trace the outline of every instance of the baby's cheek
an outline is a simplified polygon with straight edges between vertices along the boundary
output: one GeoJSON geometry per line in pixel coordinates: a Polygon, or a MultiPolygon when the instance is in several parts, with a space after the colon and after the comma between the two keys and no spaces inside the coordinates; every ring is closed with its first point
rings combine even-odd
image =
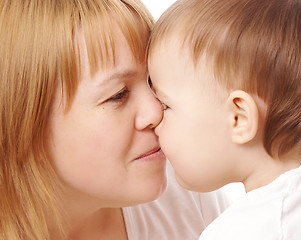
{"type": "Polygon", "coordinates": [[[175,136],[167,133],[168,134],[162,134],[160,140],[161,138],[160,144],[163,151],[167,158],[170,159],[175,160],[179,154],[180,153],[180,149],[179,144],[175,136]]]}

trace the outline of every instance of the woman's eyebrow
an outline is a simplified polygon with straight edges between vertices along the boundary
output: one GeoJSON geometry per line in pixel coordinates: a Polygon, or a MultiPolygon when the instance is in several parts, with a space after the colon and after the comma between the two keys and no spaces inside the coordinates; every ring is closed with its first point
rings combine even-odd
{"type": "Polygon", "coordinates": [[[104,85],[109,82],[112,82],[112,80],[125,79],[133,78],[137,77],[138,73],[137,71],[133,70],[119,70],[115,72],[114,72],[108,76],[104,77],[103,81],[100,82],[98,86],[101,87],[103,85],[104,85]]]}
{"type": "Polygon", "coordinates": [[[104,82],[107,81],[114,79],[131,78],[133,78],[137,76],[138,75],[137,71],[133,70],[121,70],[119,71],[118,71],[112,74],[105,79],[104,82]]]}

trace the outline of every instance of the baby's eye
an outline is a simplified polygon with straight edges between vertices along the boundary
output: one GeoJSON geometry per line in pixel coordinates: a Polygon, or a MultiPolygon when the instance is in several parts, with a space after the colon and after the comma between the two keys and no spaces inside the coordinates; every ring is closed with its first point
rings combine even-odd
{"type": "Polygon", "coordinates": [[[107,98],[106,102],[123,102],[127,98],[130,91],[127,89],[123,89],[120,91],[119,92],[108,99],[107,98]]]}
{"type": "Polygon", "coordinates": [[[147,77],[147,82],[150,89],[153,90],[153,87],[151,79],[149,75],[147,77]]]}
{"type": "Polygon", "coordinates": [[[168,107],[165,103],[161,102],[161,103],[163,107],[163,111],[167,110],[168,108],[169,110],[169,105],[168,107]]]}
{"type": "Polygon", "coordinates": [[[158,97],[156,95],[156,92],[154,88],[153,89],[153,85],[150,77],[149,74],[147,78],[147,83],[150,89],[154,95],[154,96],[158,97]]]}

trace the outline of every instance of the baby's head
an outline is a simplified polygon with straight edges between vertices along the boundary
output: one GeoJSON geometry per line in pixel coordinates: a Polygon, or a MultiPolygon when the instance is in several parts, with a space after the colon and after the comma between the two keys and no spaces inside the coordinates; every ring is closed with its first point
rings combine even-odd
{"type": "MultiPolygon", "coordinates": [[[[55,140],[53,123],[62,124],[53,116],[60,114],[63,107],[62,119],[66,118],[78,95],[80,86],[84,81],[89,82],[87,75],[95,75],[100,68],[108,67],[107,73],[111,70],[108,66],[117,65],[121,55],[119,46],[121,41],[128,57],[134,59],[132,65],[145,73],[145,53],[151,28],[154,22],[153,18],[139,0],[83,0],[71,1],[11,0],[9,1],[0,1],[0,152],[0,231],[1,239],[50,239],[48,222],[54,223],[53,228],[61,228],[61,214],[66,212],[61,210],[61,188],[67,181],[62,184],[62,176],[76,169],[73,164],[78,161],[71,157],[54,158],[54,153],[71,152],[75,150],[69,143],[73,140],[82,146],[76,149],[80,151],[89,145],[84,143],[85,137],[72,139],[70,133],[77,130],[66,128],[61,132],[70,140],[64,142],[64,146],[55,140]],[[57,163],[65,165],[67,170],[63,172],[57,163]],[[67,169],[66,161],[73,165],[67,169]],[[5,221],[1,221],[4,215],[5,221]]],[[[87,136],[95,136],[97,131],[104,127],[99,124],[93,130],[93,134],[81,123],[75,128],[87,136]]],[[[81,169],[70,183],[74,183],[84,176],[81,169]]],[[[85,160],[92,161],[87,155],[77,154],[79,158],[85,159],[84,166],[90,165],[85,160]]],[[[97,97],[98,101],[107,94],[100,91],[97,97]]],[[[99,146],[104,144],[91,144],[100,154],[99,146]]],[[[94,109],[100,109],[95,97],[94,109]]],[[[86,185],[97,188],[95,183],[90,182],[86,185]]],[[[94,157],[98,160],[107,161],[107,158],[94,157]]],[[[108,89],[99,83],[99,89],[108,89]]],[[[112,176],[120,173],[114,169],[112,176]]],[[[113,143],[115,148],[115,141],[108,141],[108,145],[113,143]]],[[[85,126],[94,127],[89,123],[85,122],[85,126]]],[[[91,171],[88,175],[95,176],[91,171]]],[[[110,137],[104,134],[103,138],[110,137]]]]}
{"type": "MultiPolygon", "coordinates": [[[[243,147],[260,143],[269,157],[280,158],[300,146],[301,132],[301,2],[297,0],[271,0],[267,1],[257,0],[179,0],[161,16],[153,30],[148,55],[150,76],[155,94],[165,105],[164,119],[157,130],[163,150],[172,163],[178,173],[178,179],[189,188],[198,189],[194,182],[200,182],[201,168],[204,173],[217,175],[228,170],[233,173],[222,179],[223,183],[232,181],[236,178],[233,160],[243,147]],[[212,159],[217,160],[215,165],[212,159]],[[228,159],[223,162],[219,159],[228,159]]],[[[203,178],[203,184],[207,184],[206,179],[216,186],[223,185],[213,179],[203,178]]]]}

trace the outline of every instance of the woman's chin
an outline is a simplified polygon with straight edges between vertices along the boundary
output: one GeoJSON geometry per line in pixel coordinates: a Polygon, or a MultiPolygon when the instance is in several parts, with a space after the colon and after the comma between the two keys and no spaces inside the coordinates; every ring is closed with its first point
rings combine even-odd
{"type": "Polygon", "coordinates": [[[137,189],[135,193],[133,193],[133,197],[131,201],[127,204],[130,206],[146,203],[153,201],[160,197],[165,192],[167,185],[167,180],[165,175],[161,177],[163,178],[159,180],[158,181],[158,182],[154,184],[154,183],[147,185],[146,184],[143,188],[137,189]]]}

